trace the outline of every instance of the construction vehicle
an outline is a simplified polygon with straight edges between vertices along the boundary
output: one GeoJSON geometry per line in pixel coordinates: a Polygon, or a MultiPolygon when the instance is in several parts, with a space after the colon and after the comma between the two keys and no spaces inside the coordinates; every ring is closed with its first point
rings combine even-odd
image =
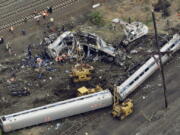
{"type": "Polygon", "coordinates": [[[121,120],[125,119],[126,117],[133,113],[133,103],[131,99],[128,99],[126,100],[122,103],[120,103],[119,94],[117,93],[117,89],[115,86],[114,91],[114,101],[113,105],[112,116],[115,118],[119,118],[121,120]]]}
{"type": "Polygon", "coordinates": [[[123,19],[116,18],[111,21],[114,23],[123,25],[122,26],[126,37],[127,38],[122,41],[122,42],[124,46],[127,46],[129,43],[134,41],[146,35],[147,35],[148,31],[148,27],[144,24],[140,22],[136,22],[128,23],[122,20],[123,19]]]}
{"type": "Polygon", "coordinates": [[[103,90],[98,84],[96,87],[97,88],[93,88],[89,89],[85,87],[84,86],[78,89],[77,90],[77,96],[82,96],[94,93],[99,92],[103,90]]]}
{"type": "Polygon", "coordinates": [[[73,82],[77,82],[88,81],[92,79],[91,75],[93,70],[94,70],[94,67],[87,64],[76,64],[72,69],[72,71],[70,75],[72,77],[73,81],[73,82]]]}

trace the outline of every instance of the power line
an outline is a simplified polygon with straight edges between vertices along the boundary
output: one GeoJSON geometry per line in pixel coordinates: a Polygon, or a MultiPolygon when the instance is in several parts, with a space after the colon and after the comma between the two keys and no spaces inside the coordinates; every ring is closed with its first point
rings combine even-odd
{"type": "Polygon", "coordinates": [[[164,72],[164,68],[162,62],[162,52],[161,54],[158,40],[158,35],[156,21],[155,15],[153,11],[152,11],[153,25],[154,23],[155,37],[156,45],[155,45],[158,52],[160,68],[161,76],[163,88],[164,100],[165,104],[165,108],[169,107],[168,106],[167,98],[166,93],[167,89],[166,88],[165,77],[164,72]]]}

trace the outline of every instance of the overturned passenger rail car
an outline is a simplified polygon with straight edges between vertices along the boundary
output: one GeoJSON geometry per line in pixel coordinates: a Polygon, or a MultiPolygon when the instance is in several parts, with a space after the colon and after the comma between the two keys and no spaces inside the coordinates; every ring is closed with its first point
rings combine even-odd
{"type": "MultiPolygon", "coordinates": [[[[158,59],[159,61],[158,55],[155,55],[152,57],[142,66],[133,74],[125,81],[119,86],[117,86],[117,90],[120,96],[120,97],[121,102],[123,100],[130,94],[138,87],[148,78],[159,68],[158,59]]],[[[172,54],[179,50],[180,48],[180,35],[176,34],[175,34],[171,40],[162,47],[160,51],[163,52],[171,52],[171,54],[172,54]]],[[[166,53],[162,53],[162,57],[161,57],[163,64],[168,61],[171,56],[171,55],[170,55],[166,53]]]]}
{"type": "Polygon", "coordinates": [[[63,118],[86,112],[95,110],[109,106],[112,104],[112,96],[110,91],[109,90],[105,90],[97,93],[84,96],[71,99],[40,107],[20,112],[8,115],[2,116],[0,119],[0,124],[4,132],[8,132],[27,127],[44,123],[62,118],[63,118]]]}

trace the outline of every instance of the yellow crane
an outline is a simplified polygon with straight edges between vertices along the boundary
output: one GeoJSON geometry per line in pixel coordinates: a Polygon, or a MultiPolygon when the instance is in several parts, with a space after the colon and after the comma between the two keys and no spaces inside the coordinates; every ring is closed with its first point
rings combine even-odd
{"type": "Polygon", "coordinates": [[[133,113],[133,103],[131,99],[128,99],[122,103],[120,103],[119,96],[117,92],[117,88],[115,86],[114,90],[114,94],[113,97],[114,95],[114,100],[112,114],[113,117],[118,118],[121,120],[122,120],[128,116],[133,113]]]}
{"type": "Polygon", "coordinates": [[[84,86],[78,89],[77,90],[77,96],[81,96],[90,94],[102,91],[103,89],[98,85],[95,87],[97,88],[93,88],[89,89],[85,87],[84,86]]]}
{"type": "Polygon", "coordinates": [[[72,71],[70,75],[72,77],[73,81],[73,82],[77,82],[88,81],[92,79],[91,75],[93,70],[94,70],[94,67],[87,64],[76,64],[72,69],[72,71]]]}

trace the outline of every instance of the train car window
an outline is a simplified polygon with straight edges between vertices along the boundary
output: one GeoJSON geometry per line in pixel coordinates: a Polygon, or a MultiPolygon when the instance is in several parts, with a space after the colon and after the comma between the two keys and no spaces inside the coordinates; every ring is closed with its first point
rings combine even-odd
{"type": "Polygon", "coordinates": [[[4,117],[2,117],[2,121],[5,121],[7,119],[4,117]]]}
{"type": "Polygon", "coordinates": [[[143,71],[139,76],[141,76],[145,73],[143,71]]]}
{"type": "Polygon", "coordinates": [[[155,63],[154,61],[149,67],[149,70],[155,63]]]}
{"type": "Polygon", "coordinates": [[[180,40],[178,40],[173,44],[176,45],[179,41],[180,43],[180,40]]]}
{"type": "Polygon", "coordinates": [[[131,86],[134,82],[133,80],[130,84],[129,82],[129,86],[131,86]]]}
{"type": "Polygon", "coordinates": [[[137,81],[139,78],[139,76],[135,78],[134,81],[137,81]]]}
{"type": "Polygon", "coordinates": [[[128,87],[127,86],[123,88],[122,87],[122,91],[125,91],[128,87]]]}
{"type": "Polygon", "coordinates": [[[62,43],[62,40],[58,45],[59,47],[62,43]]]}
{"type": "Polygon", "coordinates": [[[145,71],[146,73],[149,69],[149,67],[145,69],[145,71]]]}
{"type": "Polygon", "coordinates": [[[176,45],[174,44],[172,44],[170,48],[171,49],[176,45]]]}

